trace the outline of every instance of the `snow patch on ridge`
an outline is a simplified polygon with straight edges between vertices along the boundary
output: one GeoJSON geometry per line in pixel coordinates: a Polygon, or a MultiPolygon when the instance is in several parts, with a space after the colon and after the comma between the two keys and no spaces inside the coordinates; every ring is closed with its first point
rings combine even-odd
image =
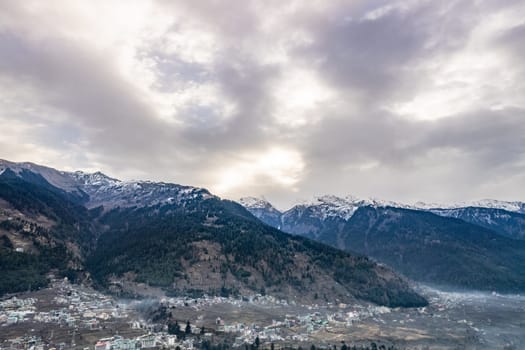
{"type": "Polygon", "coordinates": [[[350,195],[343,197],[338,197],[333,195],[315,196],[313,200],[302,202],[287,211],[288,212],[299,209],[308,208],[323,220],[330,217],[337,217],[348,221],[359,208],[364,206],[383,207],[394,207],[411,209],[413,207],[399,203],[371,198],[365,199],[360,199],[354,196],[350,195]]]}
{"type": "Polygon", "coordinates": [[[525,203],[517,201],[504,201],[489,199],[483,199],[483,200],[467,202],[461,202],[450,204],[426,203],[422,202],[418,202],[414,204],[415,209],[426,210],[449,209],[458,209],[470,207],[474,207],[494,209],[502,209],[511,212],[515,212],[525,214],[525,203]]]}
{"type": "Polygon", "coordinates": [[[239,203],[243,205],[244,207],[252,209],[275,209],[270,202],[263,198],[251,197],[244,197],[239,199],[239,203]]]}

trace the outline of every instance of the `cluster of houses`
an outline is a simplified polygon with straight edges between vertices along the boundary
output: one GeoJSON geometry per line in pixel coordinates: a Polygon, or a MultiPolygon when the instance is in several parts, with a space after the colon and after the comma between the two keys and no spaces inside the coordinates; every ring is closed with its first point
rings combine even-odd
{"type": "Polygon", "coordinates": [[[53,312],[59,316],[59,320],[65,322],[70,326],[79,326],[83,328],[94,329],[100,328],[105,321],[116,319],[128,318],[128,310],[122,305],[116,304],[112,298],[101,293],[96,292],[90,289],[86,290],[73,286],[66,280],[56,283],[58,284],[54,286],[58,292],[53,301],[58,305],[63,305],[64,308],[53,312]]]}
{"type": "MultiPolygon", "coordinates": [[[[53,295],[39,295],[35,298],[22,298],[12,297],[0,302],[0,335],[3,327],[8,327],[19,323],[30,324],[49,324],[50,329],[54,327],[65,327],[76,330],[96,330],[104,328],[107,324],[128,317],[128,309],[123,305],[117,304],[112,298],[97,292],[93,290],[70,284],[67,279],[62,280],[55,280],[52,284],[53,295]],[[42,304],[47,307],[41,308],[42,304]]],[[[46,350],[54,348],[38,337],[32,335],[28,327],[28,332],[23,336],[6,339],[0,344],[0,349],[19,349],[46,350]]],[[[71,343],[56,344],[57,350],[70,348],[71,343]]]]}
{"type": "Polygon", "coordinates": [[[109,297],[93,291],[84,291],[69,284],[67,280],[61,281],[54,282],[53,288],[57,293],[52,302],[59,307],[50,311],[37,311],[35,305],[37,300],[33,298],[21,299],[14,297],[10,299],[0,302],[0,325],[8,325],[20,322],[29,321],[45,323],[53,323],[63,325],[70,327],[77,327],[91,329],[97,329],[101,327],[103,322],[111,319],[126,318],[128,315],[126,309],[118,305],[109,297]]]}
{"type": "Polygon", "coordinates": [[[190,338],[182,340],[179,340],[176,335],[172,335],[162,332],[157,333],[151,333],[130,339],[124,338],[120,336],[116,335],[112,337],[99,339],[95,345],[93,350],[125,350],[148,349],[170,349],[193,350],[194,346],[194,339],[190,338]]]}
{"type": "Polygon", "coordinates": [[[26,320],[34,315],[36,311],[35,302],[37,301],[33,298],[21,299],[14,297],[0,302],[0,326],[5,326],[17,323],[26,320]]]}
{"type": "MultiPolygon", "coordinates": [[[[41,337],[33,335],[24,335],[7,340],[0,344],[0,350],[67,350],[71,349],[70,345],[63,342],[55,345],[50,345],[44,341],[41,337]]],[[[83,349],[86,350],[91,350],[89,349],[83,349]]]]}
{"type": "Polygon", "coordinates": [[[247,325],[241,322],[226,323],[220,317],[216,321],[216,328],[218,332],[233,333],[237,335],[234,346],[240,346],[253,343],[257,337],[261,343],[272,343],[285,342],[290,343],[305,342],[309,341],[311,335],[321,330],[332,331],[332,330],[350,327],[356,323],[369,318],[375,319],[386,313],[391,313],[391,308],[369,305],[354,305],[351,307],[342,304],[328,309],[324,309],[324,312],[316,311],[316,308],[308,307],[309,312],[304,314],[294,315],[289,314],[281,321],[272,320],[272,323],[265,326],[255,324],[247,325]]]}
{"type": "Polygon", "coordinates": [[[222,304],[228,304],[240,307],[246,304],[251,304],[261,306],[281,307],[291,305],[296,305],[293,301],[290,303],[283,299],[278,299],[272,296],[257,294],[256,295],[246,296],[237,298],[231,297],[209,296],[205,295],[200,298],[191,298],[181,297],[163,298],[160,300],[161,304],[171,307],[190,307],[196,311],[202,310],[213,305],[222,304]]]}
{"type": "Polygon", "coordinates": [[[314,333],[324,330],[328,331],[350,327],[366,319],[379,320],[383,314],[392,312],[390,308],[359,303],[354,305],[340,304],[330,304],[322,306],[316,305],[302,305],[268,296],[256,295],[239,298],[211,297],[206,296],[194,299],[184,298],[164,298],[160,302],[169,307],[189,307],[196,311],[203,312],[217,304],[227,304],[241,308],[248,306],[260,307],[265,309],[284,308],[291,310],[302,310],[296,314],[290,314],[279,321],[273,320],[271,324],[264,325],[260,324],[246,324],[239,320],[228,322],[220,318],[216,319],[215,330],[220,333],[231,333],[236,335],[234,346],[242,346],[246,344],[252,344],[257,337],[261,343],[272,343],[287,342],[292,343],[307,342],[314,333]]]}
{"type": "MultiPolygon", "coordinates": [[[[349,327],[368,318],[380,318],[382,314],[391,312],[390,308],[361,304],[351,305],[341,304],[320,306],[312,305],[298,305],[269,296],[256,295],[242,298],[204,297],[195,299],[183,298],[165,298],[160,301],[162,305],[176,309],[180,307],[189,308],[201,313],[191,325],[190,333],[197,336],[190,336],[178,340],[176,335],[166,333],[168,329],[166,324],[155,325],[133,317],[133,303],[125,305],[117,303],[110,297],[90,289],[72,285],[66,279],[53,282],[54,296],[51,303],[55,308],[50,311],[38,311],[35,304],[39,301],[33,298],[20,299],[16,297],[0,302],[0,327],[20,322],[29,321],[43,323],[51,323],[73,329],[97,330],[119,319],[127,319],[130,329],[141,330],[142,335],[132,338],[126,338],[116,334],[100,339],[89,348],[96,350],[171,349],[192,350],[195,342],[205,339],[211,339],[212,333],[203,329],[195,324],[203,325],[202,314],[219,304],[229,304],[240,308],[251,307],[266,309],[287,309],[291,314],[281,314],[282,319],[266,324],[262,322],[247,324],[238,319],[230,323],[217,317],[214,328],[217,334],[231,334],[235,338],[234,347],[242,347],[246,344],[252,344],[258,338],[261,343],[293,343],[308,342],[316,332],[349,327]]],[[[48,350],[38,338],[22,338],[11,339],[10,349],[48,350]]]]}
{"type": "Polygon", "coordinates": [[[4,344],[0,344],[0,350],[8,349],[11,350],[25,349],[38,350],[45,350],[50,349],[45,344],[40,337],[36,336],[30,336],[26,335],[12,339],[4,344]]]}

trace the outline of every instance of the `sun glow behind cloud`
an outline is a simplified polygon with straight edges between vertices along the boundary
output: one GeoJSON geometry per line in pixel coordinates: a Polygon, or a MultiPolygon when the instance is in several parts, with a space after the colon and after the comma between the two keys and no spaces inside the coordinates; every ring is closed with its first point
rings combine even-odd
{"type": "Polygon", "coordinates": [[[272,148],[261,153],[257,152],[252,152],[242,153],[236,156],[232,162],[219,172],[217,183],[212,187],[217,193],[225,195],[237,192],[241,189],[250,188],[255,188],[259,185],[269,182],[287,189],[293,189],[296,184],[300,181],[304,166],[304,162],[300,154],[293,150],[281,148],[272,148]]]}
{"type": "Polygon", "coordinates": [[[296,68],[287,72],[278,83],[274,93],[274,97],[276,101],[274,117],[280,123],[290,126],[301,126],[318,121],[321,115],[315,113],[317,108],[325,106],[335,95],[329,87],[311,70],[296,68]]]}

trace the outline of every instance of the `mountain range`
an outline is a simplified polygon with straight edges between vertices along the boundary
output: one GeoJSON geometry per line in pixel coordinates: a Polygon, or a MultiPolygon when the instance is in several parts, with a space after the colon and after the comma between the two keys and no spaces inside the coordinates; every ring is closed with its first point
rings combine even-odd
{"type": "Polygon", "coordinates": [[[523,292],[525,288],[525,252],[523,203],[487,200],[467,205],[483,205],[483,207],[453,205],[449,206],[418,205],[408,205],[378,200],[363,200],[352,197],[321,196],[309,202],[300,203],[281,213],[264,199],[244,198],[239,201],[263,222],[287,232],[319,241],[341,249],[366,255],[393,268],[414,280],[448,287],[509,292],[523,292]]]}
{"type": "Polygon", "coordinates": [[[387,306],[424,306],[427,301],[414,291],[406,280],[384,265],[377,263],[361,254],[346,252],[304,237],[288,234],[263,223],[238,203],[219,198],[205,189],[168,183],[144,181],[121,181],[100,173],[68,172],[34,164],[0,161],[0,281],[0,294],[44,287],[50,275],[68,278],[125,296],[161,295],[242,295],[252,293],[265,293],[288,299],[313,301],[350,302],[359,299],[387,306]]]}
{"type": "Polygon", "coordinates": [[[423,306],[427,302],[411,288],[407,279],[448,287],[519,293],[525,291],[525,203],[490,200],[452,205],[417,204],[411,205],[374,199],[328,196],[317,197],[313,201],[300,203],[282,213],[266,200],[251,197],[235,202],[222,199],[203,188],[151,181],[121,181],[101,173],[67,172],[31,163],[18,163],[0,160],[0,264],[1,293],[44,287],[50,274],[62,276],[125,296],[158,295],[242,295],[252,293],[267,293],[279,297],[301,300],[347,301],[360,299],[391,306],[423,306]]]}

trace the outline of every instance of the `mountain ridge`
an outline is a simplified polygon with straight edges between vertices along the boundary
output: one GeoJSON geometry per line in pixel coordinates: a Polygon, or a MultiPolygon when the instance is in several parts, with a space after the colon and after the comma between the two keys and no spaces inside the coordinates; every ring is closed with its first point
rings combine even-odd
{"type": "MultiPolygon", "coordinates": [[[[522,262],[525,258],[525,241],[510,239],[522,237],[522,221],[509,228],[504,220],[509,214],[522,219],[521,214],[508,212],[498,208],[500,215],[499,221],[492,220],[483,227],[483,222],[471,223],[464,217],[459,218],[449,217],[442,212],[434,213],[430,210],[419,210],[382,205],[345,206],[341,209],[340,202],[326,202],[327,196],[323,200],[305,205],[299,204],[282,213],[279,221],[281,230],[320,241],[338,248],[367,255],[418,281],[429,283],[434,282],[453,287],[520,292],[525,291],[525,267],[522,262]],[[426,267],[423,269],[414,269],[418,265],[426,267]]],[[[266,217],[263,211],[253,213],[264,221],[266,217]]],[[[486,209],[493,213],[495,209],[486,209]]]]}
{"type": "MultiPolygon", "coordinates": [[[[205,293],[209,294],[261,292],[274,294],[283,297],[346,302],[358,299],[389,306],[426,306],[426,300],[413,291],[407,282],[392,271],[361,255],[344,252],[310,240],[289,235],[262,223],[237,203],[221,199],[206,190],[190,186],[142,181],[122,182],[100,173],[93,174],[60,172],[50,168],[23,164],[14,171],[3,169],[0,178],[0,196],[4,207],[0,226],[15,214],[39,226],[47,225],[52,231],[53,241],[66,248],[67,254],[77,253],[78,257],[74,262],[66,255],[61,266],[48,266],[47,274],[54,271],[63,276],[68,268],[81,278],[91,278],[98,287],[123,295],[141,295],[141,285],[147,285],[167,293],[185,294],[192,293],[205,293]],[[66,218],[62,206],[72,209],[72,221],[70,226],[59,226],[66,218]],[[70,191],[54,186],[38,173],[39,170],[70,191]],[[46,198],[46,192],[50,200],[36,202],[32,199],[46,198]],[[58,226],[64,230],[55,232],[58,226]],[[42,204],[35,208],[32,203],[42,204]]],[[[29,244],[42,238],[39,233],[27,232],[5,224],[7,228],[0,228],[0,235],[16,243],[0,247],[2,258],[13,260],[18,257],[15,244],[29,244]]],[[[22,253],[29,258],[40,256],[43,260],[42,249],[22,253]]],[[[34,276],[37,262],[21,266],[34,276]]],[[[21,280],[21,286],[26,289],[27,281],[21,280]]]]}
{"type": "MultiPolygon", "coordinates": [[[[426,210],[430,211],[440,209],[458,209],[470,207],[493,209],[500,209],[521,214],[525,214],[525,202],[517,201],[507,201],[492,199],[485,199],[466,202],[459,202],[446,204],[444,203],[430,203],[419,201],[415,203],[411,204],[375,198],[361,198],[351,195],[340,196],[332,195],[318,195],[309,200],[298,201],[286,210],[279,210],[279,212],[284,213],[292,209],[297,206],[315,206],[321,203],[335,207],[341,207],[342,211],[348,211],[350,207],[372,206],[377,207],[393,207],[417,210],[426,210]]],[[[252,197],[241,197],[239,202],[248,208],[262,207],[263,205],[275,207],[266,198],[252,197]],[[250,201],[242,202],[246,199],[250,201]]],[[[341,214],[341,217],[349,219],[351,215],[347,215],[341,214]]]]}
{"type": "Polygon", "coordinates": [[[439,216],[459,218],[466,222],[487,228],[513,239],[525,239],[525,202],[512,202],[493,200],[483,200],[470,203],[466,202],[448,205],[428,204],[420,202],[415,205],[411,205],[377,199],[362,199],[352,196],[339,197],[331,195],[317,196],[312,200],[299,202],[287,210],[281,211],[276,210],[268,201],[254,197],[244,203],[241,198],[241,203],[257,217],[263,221],[285,230],[291,230],[285,226],[288,218],[300,212],[308,211],[309,215],[322,221],[331,218],[335,220],[340,219],[349,221],[358,208],[369,206],[377,208],[390,207],[431,212],[439,216]],[[274,208],[270,214],[266,208],[274,208]]]}

